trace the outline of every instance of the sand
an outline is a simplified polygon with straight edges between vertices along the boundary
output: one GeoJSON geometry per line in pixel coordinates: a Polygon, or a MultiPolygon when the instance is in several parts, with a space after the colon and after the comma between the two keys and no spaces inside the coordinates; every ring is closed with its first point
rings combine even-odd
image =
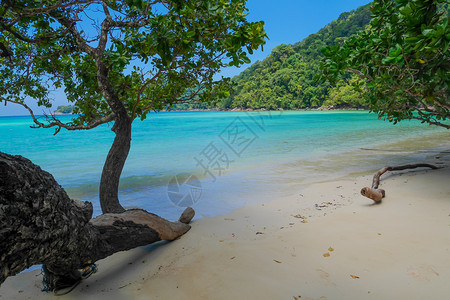
{"type": "Polygon", "coordinates": [[[450,299],[450,169],[448,157],[442,160],[447,167],[437,170],[402,171],[382,177],[381,187],[388,193],[381,204],[376,205],[359,194],[360,189],[371,184],[372,174],[350,179],[312,184],[297,194],[260,205],[239,209],[230,214],[211,218],[200,219],[193,222],[191,231],[179,239],[170,243],[164,242],[119,253],[98,262],[98,272],[82,282],[76,289],[66,296],[57,297],[41,291],[41,276],[38,270],[11,277],[0,287],[0,299],[302,299],[450,299]]]}

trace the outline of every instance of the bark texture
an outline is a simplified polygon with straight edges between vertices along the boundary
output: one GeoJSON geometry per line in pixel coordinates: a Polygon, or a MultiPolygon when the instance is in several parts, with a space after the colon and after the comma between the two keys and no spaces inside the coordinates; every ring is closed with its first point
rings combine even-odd
{"type": "Polygon", "coordinates": [[[411,164],[399,166],[387,166],[381,169],[373,175],[372,188],[366,187],[362,188],[360,193],[363,196],[373,200],[377,203],[380,203],[385,196],[385,190],[378,188],[380,183],[380,178],[385,172],[389,171],[393,171],[409,169],[413,169],[423,167],[434,169],[438,169],[439,168],[433,165],[421,163],[422,164],[411,164]]]}
{"type": "Polygon", "coordinates": [[[126,211],[121,205],[119,201],[118,194],[120,177],[131,146],[131,119],[125,114],[116,117],[114,125],[112,129],[116,135],[107,156],[102,172],[99,191],[100,204],[103,213],[120,213],[126,211]]]}
{"type": "Polygon", "coordinates": [[[103,61],[103,52],[106,45],[106,37],[103,27],[108,25],[104,22],[102,25],[102,36],[99,47],[96,51],[95,58],[97,69],[97,79],[99,88],[104,98],[115,115],[114,124],[112,128],[116,135],[112,145],[108,153],[103,169],[100,184],[99,195],[101,208],[103,213],[120,213],[125,211],[121,205],[118,198],[118,187],[121,174],[131,146],[131,136],[132,120],[129,116],[124,104],[120,100],[117,94],[112,86],[108,77],[108,69],[103,61]]]}
{"type": "Polygon", "coordinates": [[[178,222],[172,222],[140,209],[129,210],[119,214],[104,214],[92,220],[92,203],[71,200],[62,188],[49,173],[42,170],[27,159],[20,156],[12,156],[0,152],[0,242],[1,246],[0,265],[0,284],[9,276],[14,275],[35,264],[44,264],[50,278],[49,287],[54,289],[59,281],[68,279],[77,280],[79,276],[78,270],[116,252],[130,249],[162,240],[173,240],[187,232],[191,228],[188,224],[194,215],[194,211],[190,207],[185,211],[178,222]]]}

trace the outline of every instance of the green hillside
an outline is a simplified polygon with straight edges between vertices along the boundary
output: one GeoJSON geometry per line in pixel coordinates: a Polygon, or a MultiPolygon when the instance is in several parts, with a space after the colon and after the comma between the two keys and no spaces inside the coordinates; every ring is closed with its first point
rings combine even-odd
{"type": "Polygon", "coordinates": [[[56,111],[55,112],[55,113],[60,114],[71,114],[73,112],[74,106],[72,105],[65,105],[61,106],[58,106],[56,111]]]}
{"type": "MultiPolygon", "coordinates": [[[[370,3],[350,12],[342,13],[337,20],[332,21],[318,32],[293,45],[278,45],[267,58],[262,61],[258,61],[233,79],[238,84],[235,92],[228,98],[219,103],[219,108],[226,109],[240,108],[245,109],[297,109],[323,106],[321,105],[346,106],[358,107],[362,105],[362,96],[355,92],[350,90],[348,85],[344,82],[340,82],[336,87],[332,88],[322,83],[317,83],[314,79],[319,67],[322,56],[321,49],[347,38],[366,27],[371,18],[370,3]]],[[[296,30],[292,28],[288,30],[296,30]]]]}

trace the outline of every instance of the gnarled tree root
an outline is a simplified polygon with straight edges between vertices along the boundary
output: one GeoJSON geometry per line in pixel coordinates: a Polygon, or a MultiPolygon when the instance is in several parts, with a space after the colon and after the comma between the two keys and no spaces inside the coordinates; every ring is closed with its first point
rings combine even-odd
{"type": "Polygon", "coordinates": [[[435,166],[430,164],[421,163],[417,164],[411,164],[400,166],[387,166],[381,169],[376,173],[374,174],[371,188],[367,187],[362,188],[360,193],[363,196],[373,200],[376,203],[380,203],[385,196],[385,190],[378,188],[380,183],[380,178],[385,172],[389,171],[393,171],[409,169],[413,169],[423,167],[434,169],[439,169],[435,166]]]}

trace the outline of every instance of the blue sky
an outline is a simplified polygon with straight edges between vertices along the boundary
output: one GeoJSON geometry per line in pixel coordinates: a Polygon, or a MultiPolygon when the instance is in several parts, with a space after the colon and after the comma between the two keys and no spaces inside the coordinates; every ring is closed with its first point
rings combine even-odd
{"type": "MultiPolygon", "coordinates": [[[[257,51],[250,57],[253,62],[257,60],[262,60],[270,54],[273,48],[281,44],[292,44],[302,40],[309,35],[316,32],[327,24],[338,17],[341,13],[355,9],[370,2],[369,0],[262,0],[248,0],[247,5],[249,9],[249,14],[248,19],[252,21],[265,21],[265,28],[268,35],[269,39],[264,47],[264,51],[257,51]]],[[[26,115],[27,111],[20,106],[9,103],[7,106],[0,105],[0,116],[13,115],[26,115]]],[[[246,65],[239,68],[228,68],[223,70],[220,74],[226,77],[231,77],[237,75],[250,65],[246,65]]],[[[67,103],[63,95],[55,93],[54,110],[59,105],[66,105],[67,103]]],[[[43,110],[29,101],[29,106],[32,107],[36,114],[42,114],[43,110]]]]}

